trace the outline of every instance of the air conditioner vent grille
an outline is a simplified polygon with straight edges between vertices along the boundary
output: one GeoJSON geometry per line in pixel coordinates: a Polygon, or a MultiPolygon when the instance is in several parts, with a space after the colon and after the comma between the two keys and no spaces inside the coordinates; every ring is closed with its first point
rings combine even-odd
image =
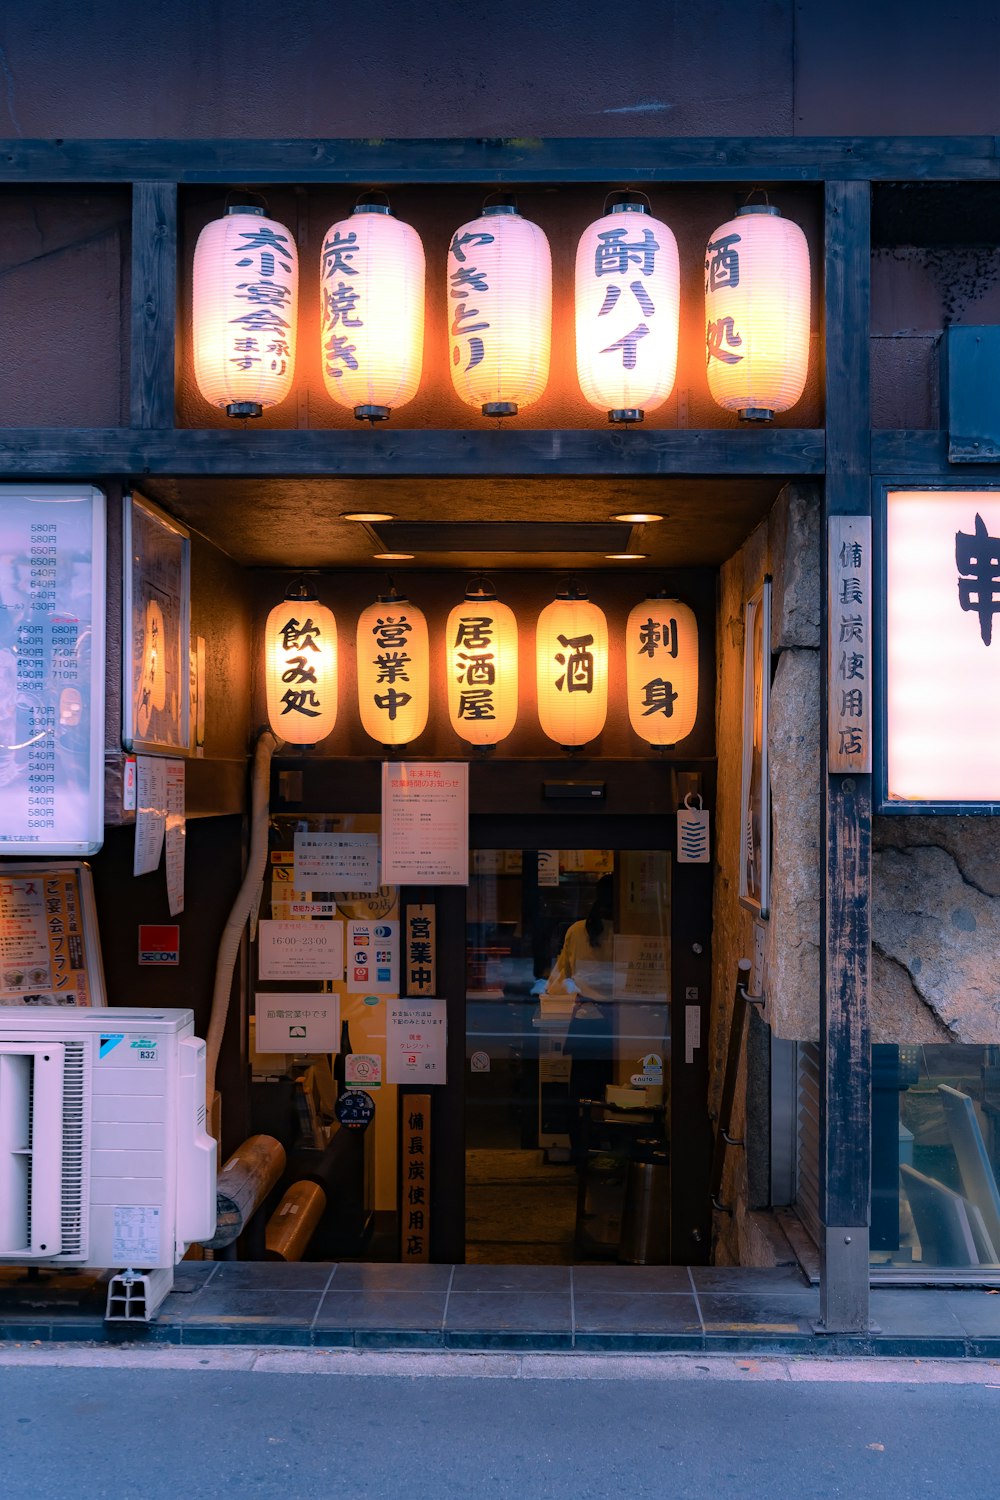
{"type": "Polygon", "coordinates": [[[62,1258],[78,1259],[87,1252],[86,1227],[87,1166],[89,1151],[89,1114],[87,1107],[90,1049],[83,1042],[66,1042],[63,1081],[63,1164],[61,1204],[62,1258]]]}

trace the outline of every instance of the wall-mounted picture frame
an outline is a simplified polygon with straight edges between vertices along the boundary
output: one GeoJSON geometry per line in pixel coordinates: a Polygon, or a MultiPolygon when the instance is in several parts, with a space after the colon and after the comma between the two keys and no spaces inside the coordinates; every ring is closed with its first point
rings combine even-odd
{"type": "Polygon", "coordinates": [[[771,578],[766,576],[761,586],[746,602],[744,608],[744,657],[739,901],[763,920],[769,916],[770,888],[770,807],[768,753],[768,717],[770,682],[771,578]]]}
{"type": "Polygon", "coordinates": [[[134,494],[124,497],[124,545],[127,564],[124,570],[123,741],[128,751],[177,756],[190,750],[190,535],[188,530],[143,497],[134,494]]]}

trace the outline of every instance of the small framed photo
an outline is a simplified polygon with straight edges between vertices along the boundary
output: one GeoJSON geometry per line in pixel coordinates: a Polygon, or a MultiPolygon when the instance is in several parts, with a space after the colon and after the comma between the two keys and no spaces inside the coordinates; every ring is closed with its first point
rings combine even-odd
{"type": "Polygon", "coordinates": [[[148,501],[134,494],[125,498],[124,517],[125,578],[123,673],[123,739],[126,750],[173,755],[186,754],[190,747],[190,532],[148,501]]]}
{"type": "Polygon", "coordinates": [[[742,759],[739,900],[764,920],[769,916],[770,882],[770,805],[768,759],[768,715],[770,680],[771,579],[766,576],[762,585],[745,604],[742,759]]]}

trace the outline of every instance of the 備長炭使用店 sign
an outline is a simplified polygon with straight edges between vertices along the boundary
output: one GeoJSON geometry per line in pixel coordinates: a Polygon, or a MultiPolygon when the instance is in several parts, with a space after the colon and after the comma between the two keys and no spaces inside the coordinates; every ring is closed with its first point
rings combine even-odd
{"type": "Polygon", "coordinates": [[[382,881],[392,885],[424,884],[447,885],[468,885],[468,764],[464,762],[416,763],[412,762],[382,763],[382,881]]]}

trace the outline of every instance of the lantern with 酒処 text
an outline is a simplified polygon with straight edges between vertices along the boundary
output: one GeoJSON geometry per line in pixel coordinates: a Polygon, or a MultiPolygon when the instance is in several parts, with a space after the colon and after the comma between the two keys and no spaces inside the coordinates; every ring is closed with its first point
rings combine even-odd
{"type": "Polygon", "coordinates": [[[539,615],[536,631],[536,677],[538,716],[543,733],[561,747],[572,750],[600,735],[606,721],[608,686],[608,631],[605,613],[574,585],[568,585],[539,615]]]}
{"type": "Polygon", "coordinates": [[[333,729],[337,718],[338,672],[337,632],[334,616],[304,584],[292,587],[284,600],[270,611],[265,628],[265,662],[267,711],[270,727],[278,738],[297,745],[312,745],[325,738],[333,729]]]}
{"type": "Polygon", "coordinates": [[[427,623],[422,611],[392,587],[361,613],[357,628],[357,670],[359,713],[366,733],[383,746],[409,745],[421,734],[427,722],[429,702],[429,649],[427,623]]]}
{"type": "Polygon", "coordinates": [[[658,748],[675,745],[692,733],[697,717],[699,676],[697,623],[691,607],[660,592],[636,605],[629,614],[625,635],[627,701],[632,728],[644,741],[658,748]]]}
{"type": "Polygon", "coordinates": [[[450,611],[446,629],[446,666],[449,710],[452,727],[458,736],[478,747],[493,746],[509,735],[516,721],[518,704],[518,640],[516,619],[510,607],[499,602],[491,584],[485,579],[469,585],[464,601],[450,611]]]}
{"type": "Polygon", "coordinates": [[[258,417],[264,408],[282,401],[291,391],[294,369],[298,274],[297,255],[293,236],[283,225],[266,217],[261,209],[245,206],[231,208],[224,217],[207,224],[197,240],[193,269],[192,314],[196,384],[207,401],[236,418],[258,417]]]}

